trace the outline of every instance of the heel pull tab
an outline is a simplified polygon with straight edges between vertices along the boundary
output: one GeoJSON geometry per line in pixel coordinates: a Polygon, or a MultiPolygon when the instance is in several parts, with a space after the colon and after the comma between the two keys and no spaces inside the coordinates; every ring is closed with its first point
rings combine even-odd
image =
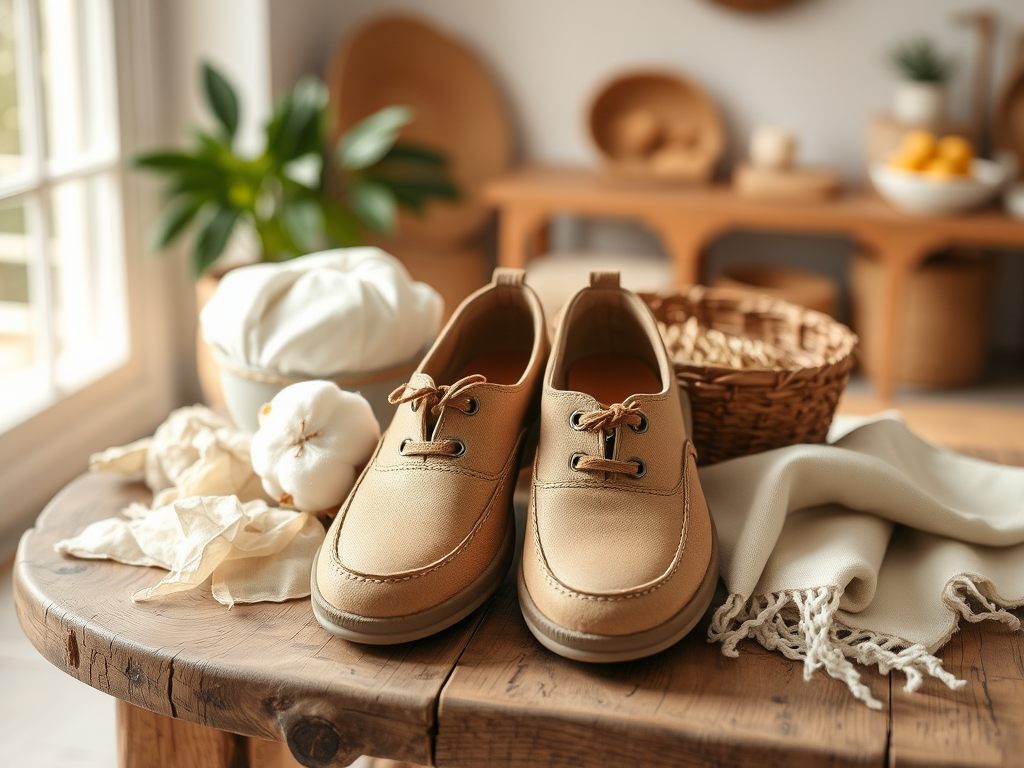
{"type": "Polygon", "coordinates": [[[525,270],[505,267],[498,267],[494,269],[492,277],[493,284],[498,285],[523,286],[526,274],[525,270]]]}
{"type": "Polygon", "coordinates": [[[590,274],[590,286],[594,288],[601,288],[618,289],[620,286],[620,273],[617,271],[592,271],[590,274]]]}

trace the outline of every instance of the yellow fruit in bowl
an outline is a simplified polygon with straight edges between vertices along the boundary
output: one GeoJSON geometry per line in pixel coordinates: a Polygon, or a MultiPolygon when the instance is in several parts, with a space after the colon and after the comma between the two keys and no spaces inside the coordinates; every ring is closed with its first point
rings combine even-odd
{"type": "Polygon", "coordinates": [[[957,175],[959,176],[968,177],[972,175],[971,167],[972,159],[966,157],[966,159],[951,161],[957,175]]]}
{"type": "Polygon", "coordinates": [[[889,167],[901,170],[915,172],[921,171],[928,161],[928,158],[922,157],[915,155],[910,155],[901,152],[895,155],[888,160],[889,167]]]}
{"type": "Polygon", "coordinates": [[[908,157],[915,157],[925,161],[929,159],[936,153],[937,145],[937,138],[932,132],[925,130],[912,130],[905,134],[901,142],[899,154],[908,157]]]}
{"type": "Polygon", "coordinates": [[[939,156],[950,160],[960,165],[965,165],[970,163],[974,155],[974,149],[970,141],[962,137],[954,135],[944,136],[938,143],[936,149],[939,156]]]}
{"type": "Polygon", "coordinates": [[[959,171],[957,165],[952,161],[947,158],[941,157],[936,157],[927,163],[923,169],[924,173],[930,180],[937,181],[946,181],[962,175],[959,171]]]}

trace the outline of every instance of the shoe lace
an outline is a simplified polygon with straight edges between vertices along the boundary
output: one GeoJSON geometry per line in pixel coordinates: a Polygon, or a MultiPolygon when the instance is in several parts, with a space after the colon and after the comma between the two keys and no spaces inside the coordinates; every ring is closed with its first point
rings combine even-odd
{"type": "MultiPolygon", "coordinates": [[[[478,399],[466,393],[473,388],[487,382],[486,376],[474,374],[463,378],[450,385],[432,386],[425,386],[413,389],[408,382],[398,387],[390,394],[388,399],[391,404],[397,405],[409,402],[413,403],[414,410],[421,407],[430,409],[430,413],[437,417],[445,407],[451,407],[467,414],[475,413],[478,406],[478,399]]],[[[465,452],[465,445],[461,440],[447,438],[443,440],[417,441],[408,438],[402,442],[400,448],[401,455],[440,455],[453,457],[461,455],[465,452]]]]}
{"type": "MultiPolygon", "coordinates": [[[[573,426],[579,430],[593,432],[609,433],[622,424],[638,429],[647,418],[643,413],[639,403],[633,402],[628,405],[618,403],[580,416],[573,426]]],[[[576,453],[570,458],[570,467],[576,471],[611,473],[640,477],[646,472],[645,465],[638,459],[622,461],[576,453]]]]}

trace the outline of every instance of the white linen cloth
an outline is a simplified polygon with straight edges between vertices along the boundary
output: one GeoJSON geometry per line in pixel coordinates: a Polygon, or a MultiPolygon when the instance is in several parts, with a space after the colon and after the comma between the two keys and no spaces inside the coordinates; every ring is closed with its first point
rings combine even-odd
{"type": "Polygon", "coordinates": [[[804,661],[805,680],[819,668],[846,682],[854,695],[873,708],[880,708],[852,662],[877,666],[883,675],[896,668],[907,676],[906,690],[916,690],[927,673],[955,688],[964,685],[944,669],[934,654],[957,631],[959,621],[997,620],[1019,630],[1019,619],[1005,609],[1024,606],[1024,469],[998,465],[957,454],[916,437],[897,418],[883,417],[857,426],[828,445],[796,445],[724,462],[700,469],[701,484],[719,532],[722,574],[730,597],[716,612],[707,635],[710,642],[721,642],[724,655],[736,656],[740,640],[752,637],[764,647],[804,661]]]}
{"type": "Polygon", "coordinates": [[[215,293],[200,315],[204,340],[228,358],[251,367],[289,374],[329,377],[339,374],[378,371],[409,360],[436,339],[443,311],[443,300],[432,287],[413,280],[399,260],[376,247],[359,247],[326,251],[279,263],[254,264],[232,270],[223,277],[215,293]]]}
{"type": "Polygon", "coordinates": [[[147,486],[154,494],[153,507],[161,507],[177,499],[192,496],[219,496],[234,495],[245,501],[268,499],[262,487],[261,479],[253,469],[250,458],[250,436],[237,430],[230,421],[204,406],[197,405],[177,409],[158,427],[154,435],[123,446],[113,447],[90,457],[89,467],[91,471],[130,474],[142,472],[147,486]]]}
{"type": "Polygon", "coordinates": [[[203,405],[174,410],[152,437],[96,454],[90,460],[90,470],[131,474],[142,472],[154,497],[152,507],[134,502],[123,511],[123,516],[94,522],[74,537],[57,542],[55,549],[62,554],[87,559],[108,559],[132,565],[161,567],[170,571],[158,584],[132,594],[133,601],[142,601],[198,587],[212,577],[212,595],[223,604],[279,601],[309,596],[311,562],[325,535],[323,525],[311,514],[270,506],[250,460],[250,436],[235,429],[229,422],[203,405]]]}
{"type": "Polygon", "coordinates": [[[154,586],[133,593],[132,601],[141,601],[196,588],[212,577],[212,594],[217,601],[229,607],[237,603],[278,602],[310,595],[310,571],[313,559],[326,534],[321,523],[311,514],[270,506],[260,499],[242,504],[236,496],[194,497],[179,499],[153,510],[137,503],[125,510],[126,517],[105,519],[89,525],[77,536],[58,542],[54,547],[62,554],[89,559],[109,559],[136,566],[156,566],[170,572],[154,586]]]}

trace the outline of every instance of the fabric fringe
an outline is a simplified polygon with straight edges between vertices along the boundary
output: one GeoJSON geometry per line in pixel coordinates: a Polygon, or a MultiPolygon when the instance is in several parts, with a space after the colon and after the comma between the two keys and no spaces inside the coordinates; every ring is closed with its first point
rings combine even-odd
{"type": "MultiPolygon", "coordinates": [[[[876,666],[884,676],[895,670],[902,672],[907,680],[904,690],[911,692],[919,689],[926,675],[937,678],[953,690],[967,684],[944,669],[941,661],[920,644],[910,644],[901,639],[873,632],[846,628],[836,617],[843,591],[832,586],[806,590],[791,590],[748,598],[733,593],[716,611],[708,630],[707,641],[720,643],[722,654],[731,657],[738,657],[737,645],[742,639],[751,638],[770,651],[779,651],[788,659],[804,661],[804,679],[809,681],[817,669],[824,669],[827,674],[846,683],[852,694],[872,709],[882,709],[882,703],[874,698],[854,665],[876,666]]],[[[1020,620],[1002,606],[992,584],[981,577],[962,575],[949,580],[944,590],[943,601],[955,615],[972,622],[997,620],[1016,630],[1021,628],[1020,620]]]]}

